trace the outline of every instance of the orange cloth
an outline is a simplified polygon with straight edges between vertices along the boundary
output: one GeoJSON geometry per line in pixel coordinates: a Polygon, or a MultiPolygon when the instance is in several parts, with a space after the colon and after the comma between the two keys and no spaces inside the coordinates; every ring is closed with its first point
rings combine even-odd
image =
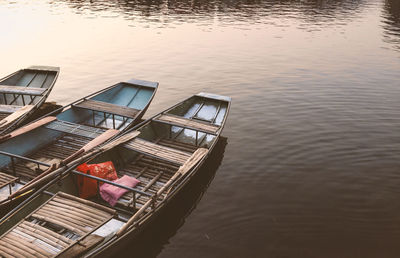
{"type": "MultiPolygon", "coordinates": [[[[78,166],[77,169],[80,172],[94,176],[111,181],[118,179],[117,173],[113,164],[110,160],[106,162],[97,164],[90,164],[84,163],[78,166]]],[[[98,189],[97,184],[97,180],[89,178],[82,176],[77,176],[77,180],[79,191],[79,197],[86,199],[97,195],[98,189]]],[[[102,183],[100,181],[100,186],[102,183]]]]}

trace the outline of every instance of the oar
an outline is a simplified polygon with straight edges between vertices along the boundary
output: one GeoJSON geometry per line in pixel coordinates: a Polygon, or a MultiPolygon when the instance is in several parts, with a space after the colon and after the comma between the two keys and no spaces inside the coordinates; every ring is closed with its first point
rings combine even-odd
{"type": "Polygon", "coordinates": [[[62,165],[68,164],[70,162],[80,155],[86,152],[103,143],[120,132],[119,130],[111,129],[108,130],[97,137],[84,146],[79,150],[73,154],[66,158],[62,161],[61,162],[62,165]]]}
{"type": "Polygon", "coordinates": [[[50,117],[46,117],[35,122],[27,125],[16,130],[6,135],[0,137],[0,142],[1,142],[7,139],[12,138],[19,135],[23,134],[39,127],[57,119],[57,118],[53,116],[48,116],[50,117]]]}
{"type": "Polygon", "coordinates": [[[54,170],[58,171],[58,168],[62,167],[69,163],[79,156],[99,145],[103,143],[119,132],[118,130],[110,129],[105,132],[88,143],[79,150],[62,161],[58,164],[54,163],[45,171],[33,179],[24,186],[17,191],[10,195],[9,198],[10,199],[27,191],[33,188],[44,181],[52,175],[55,175],[54,170]]]}
{"type": "Polygon", "coordinates": [[[169,188],[171,184],[177,180],[180,177],[184,175],[195,165],[208,153],[208,149],[202,148],[198,148],[191,156],[178,170],[163,187],[159,189],[155,195],[150,199],[136,212],[134,216],[131,217],[120,229],[116,234],[117,237],[121,236],[135,221],[146,209],[150,206],[154,199],[158,198],[165,190],[169,188]]]}

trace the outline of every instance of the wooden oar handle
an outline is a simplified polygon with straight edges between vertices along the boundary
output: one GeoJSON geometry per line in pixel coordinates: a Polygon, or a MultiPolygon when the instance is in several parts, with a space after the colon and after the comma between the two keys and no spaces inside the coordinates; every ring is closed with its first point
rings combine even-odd
{"type": "Polygon", "coordinates": [[[65,165],[72,161],[80,155],[84,153],[85,151],[84,149],[80,149],[80,150],[74,153],[68,157],[61,161],[61,165],[65,165]]]}
{"type": "Polygon", "coordinates": [[[7,135],[0,136],[0,143],[6,140],[11,137],[11,134],[7,134],[7,135]]]}

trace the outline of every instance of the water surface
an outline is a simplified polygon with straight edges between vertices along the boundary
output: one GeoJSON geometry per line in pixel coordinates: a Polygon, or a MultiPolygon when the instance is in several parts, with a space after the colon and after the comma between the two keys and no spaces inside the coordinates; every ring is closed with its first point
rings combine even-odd
{"type": "MultiPolygon", "coordinates": [[[[101,88],[132,77],[160,82],[160,88],[145,118],[193,94],[204,91],[231,96],[233,100],[232,108],[223,134],[229,143],[223,148],[223,158],[213,172],[195,185],[203,186],[204,195],[197,188],[198,197],[189,199],[193,206],[184,203],[185,198],[174,207],[182,207],[182,211],[176,213],[177,220],[164,220],[151,234],[157,241],[145,241],[144,256],[175,257],[398,257],[400,252],[400,3],[396,0],[228,1],[224,0],[176,1],[125,1],[121,0],[101,1],[29,1],[0,1],[1,58],[0,73],[4,75],[31,64],[61,65],[61,74],[49,100],[65,104],[101,88]]],[[[128,250],[126,254],[133,254],[136,250],[128,250]]]]}

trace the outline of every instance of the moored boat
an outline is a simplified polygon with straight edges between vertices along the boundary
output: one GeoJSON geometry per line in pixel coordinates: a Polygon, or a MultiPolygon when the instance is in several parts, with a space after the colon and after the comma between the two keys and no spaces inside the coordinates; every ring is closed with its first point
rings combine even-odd
{"type": "Polygon", "coordinates": [[[132,79],[126,82],[121,82],[74,102],[51,113],[29,124],[0,137],[0,204],[3,210],[8,210],[4,207],[11,208],[20,195],[21,189],[29,186],[31,191],[45,181],[46,175],[72,161],[98,145],[127,130],[141,119],[156,93],[158,83],[132,79]]]}
{"type": "Polygon", "coordinates": [[[0,80],[0,135],[3,135],[13,130],[24,123],[44,102],[50,93],[58,77],[59,71],[59,67],[41,66],[33,66],[20,70],[1,79],[0,80]]]}
{"type": "Polygon", "coordinates": [[[0,221],[0,255],[10,255],[16,252],[23,256],[34,252],[17,244],[30,244],[36,253],[45,256],[88,256],[105,255],[121,248],[142,231],[149,222],[159,215],[161,211],[193,177],[210,154],[216,143],[226,122],[231,100],[227,97],[204,93],[200,93],[145,121],[119,137],[95,149],[72,162],[70,168],[60,171],[55,178],[37,191],[0,221]],[[114,164],[119,179],[114,182],[77,171],[75,166],[83,162],[95,164],[110,161],[114,164]],[[97,188],[97,193],[88,199],[78,198],[80,190],[76,178],[91,178],[104,185],[97,188]],[[103,190],[108,187],[127,190],[121,197],[111,202],[105,196],[103,190]],[[140,181],[134,188],[118,181],[126,178],[135,178],[140,181]],[[17,237],[21,240],[17,243],[12,240],[17,237]]]}

